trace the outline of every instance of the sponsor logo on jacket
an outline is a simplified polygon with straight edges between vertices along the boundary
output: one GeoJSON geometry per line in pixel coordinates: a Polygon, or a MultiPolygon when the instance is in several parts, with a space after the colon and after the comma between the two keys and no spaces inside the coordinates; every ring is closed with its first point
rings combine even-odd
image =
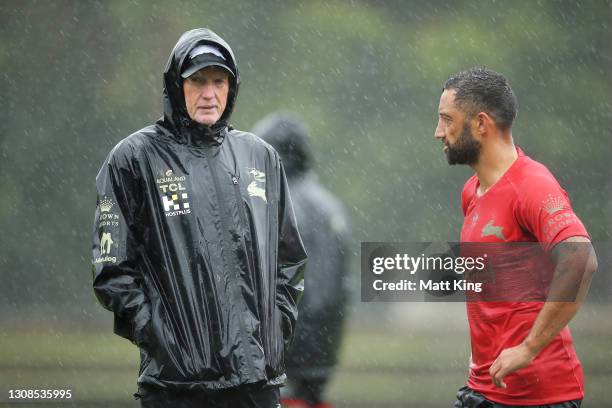
{"type": "Polygon", "coordinates": [[[105,196],[99,203],[99,214],[97,220],[98,228],[109,227],[119,227],[119,221],[120,217],[119,214],[112,212],[111,211],[115,204],[113,200],[105,196]]]}
{"type": "Polygon", "coordinates": [[[114,256],[110,256],[112,248],[115,243],[112,237],[112,232],[106,232],[102,231],[102,234],[100,240],[100,252],[101,256],[96,258],[94,261],[95,264],[106,262],[111,262],[115,263],[118,259],[114,256]]]}
{"type": "Polygon", "coordinates": [[[173,170],[169,169],[164,173],[163,177],[157,178],[156,181],[161,193],[161,198],[166,217],[170,217],[179,215],[183,215],[191,213],[189,201],[189,197],[186,186],[187,177],[174,175],[173,170]]]}
{"type": "Polygon", "coordinates": [[[110,211],[114,205],[114,204],[113,200],[106,197],[106,196],[100,201],[99,205],[101,214],[102,213],[106,213],[110,212],[110,211]]]}
{"type": "Polygon", "coordinates": [[[250,175],[253,180],[247,187],[247,191],[250,197],[257,197],[261,199],[267,203],[265,184],[266,182],[265,173],[255,168],[249,168],[248,174],[250,175]]]}

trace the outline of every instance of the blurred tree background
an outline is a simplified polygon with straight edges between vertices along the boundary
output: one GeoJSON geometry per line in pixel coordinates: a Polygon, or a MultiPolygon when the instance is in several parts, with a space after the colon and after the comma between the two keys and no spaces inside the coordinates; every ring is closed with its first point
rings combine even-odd
{"type": "MultiPolygon", "coordinates": [[[[161,114],[162,73],[168,56],[182,31],[206,25],[225,38],[235,51],[243,80],[232,122],[238,129],[247,130],[262,116],[281,107],[298,112],[310,126],[320,179],[344,201],[354,223],[355,276],[358,276],[359,241],[457,241],[461,224],[460,191],[471,169],[447,166],[440,144],[433,137],[441,86],[449,75],[475,65],[484,65],[507,75],[519,99],[519,116],[514,128],[515,141],[529,155],[547,165],[563,185],[595,241],[609,241],[612,182],[610,167],[612,110],[612,6],[607,0],[571,1],[552,0],[524,1],[280,1],[6,1],[0,1],[0,54],[2,107],[0,125],[0,251],[0,317],[6,322],[41,321],[86,323],[110,332],[110,315],[97,305],[91,288],[90,243],[95,202],[94,178],[106,154],[121,139],[156,120],[161,114]]],[[[611,284],[594,286],[594,299],[609,300],[611,284]]],[[[381,313],[379,305],[359,305],[359,311],[381,313]]]]}

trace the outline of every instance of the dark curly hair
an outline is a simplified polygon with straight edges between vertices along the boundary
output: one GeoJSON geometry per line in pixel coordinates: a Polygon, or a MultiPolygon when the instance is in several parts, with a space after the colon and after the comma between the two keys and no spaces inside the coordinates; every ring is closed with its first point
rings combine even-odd
{"type": "Polygon", "coordinates": [[[472,117],[479,112],[485,112],[491,116],[500,129],[509,129],[517,115],[518,111],[518,103],[514,93],[507,79],[502,75],[484,67],[474,67],[451,76],[444,84],[444,90],[456,90],[455,100],[458,106],[470,117],[472,117]]]}

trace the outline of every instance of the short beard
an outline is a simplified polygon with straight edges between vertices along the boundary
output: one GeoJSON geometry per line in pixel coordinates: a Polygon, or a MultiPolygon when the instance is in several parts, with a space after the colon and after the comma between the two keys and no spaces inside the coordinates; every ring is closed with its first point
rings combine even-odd
{"type": "Polygon", "coordinates": [[[465,123],[461,134],[453,145],[448,144],[447,156],[447,160],[450,165],[463,164],[471,165],[477,163],[480,153],[481,147],[481,143],[473,137],[467,123],[465,123]]]}

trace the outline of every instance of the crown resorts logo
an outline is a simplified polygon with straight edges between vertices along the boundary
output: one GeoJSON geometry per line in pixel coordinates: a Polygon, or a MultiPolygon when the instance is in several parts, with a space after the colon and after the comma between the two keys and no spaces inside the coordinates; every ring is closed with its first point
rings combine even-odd
{"type": "Polygon", "coordinates": [[[99,205],[100,207],[100,211],[104,213],[109,212],[112,208],[114,204],[114,203],[112,200],[105,197],[104,199],[100,201],[99,205]]]}
{"type": "Polygon", "coordinates": [[[549,193],[545,200],[543,200],[543,207],[550,216],[561,210],[568,209],[566,202],[562,197],[558,196],[554,196],[549,193]]]}
{"type": "Polygon", "coordinates": [[[100,201],[98,205],[100,213],[97,220],[98,228],[109,227],[119,227],[120,216],[116,213],[112,212],[111,211],[115,204],[112,199],[105,197],[100,201]]]}

